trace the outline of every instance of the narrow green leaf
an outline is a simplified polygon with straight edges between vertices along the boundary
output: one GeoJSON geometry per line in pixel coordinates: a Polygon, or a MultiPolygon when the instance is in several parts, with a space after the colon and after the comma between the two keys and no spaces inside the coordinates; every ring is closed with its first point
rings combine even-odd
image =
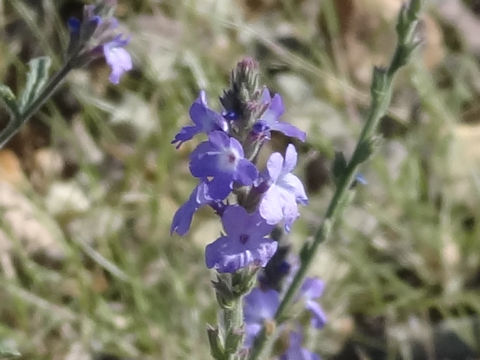
{"type": "Polygon", "coordinates": [[[209,341],[210,346],[211,354],[214,359],[220,360],[225,358],[224,353],[224,349],[220,339],[219,331],[218,329],[211,326],[212,325],[207,325],[207,333],[209,341]]]}
{"type": "Polygon", "coordinates": [[[51,61],[49,57],[39,57],[31,60],[29,63],[30,70],[27,76],[27,80],[25,88],[20,99],[20,106],[21,112],[30,104],[34,101],[44,86],[48,79],[48,71],[51,65],[51,61]]]}
{"type": "Polygon", "coordinates": [[[16,97],[8,86],[1,84],[0,87],[0,97],[3,103],[12,116],[17,117],[19,116],[19,111],[16,100],[16,97]]]}

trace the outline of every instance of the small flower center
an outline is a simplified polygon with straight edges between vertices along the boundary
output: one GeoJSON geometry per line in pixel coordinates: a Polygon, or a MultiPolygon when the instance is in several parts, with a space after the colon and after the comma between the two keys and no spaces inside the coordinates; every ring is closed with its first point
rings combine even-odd
{"type": "Polygon", "coordinates": [[[219,169],[223,170],[224,172],[228,172],[230,173],[235,171],[238,162],[240,157],[238,153],[235,150],[231,149],[226,149],[223,153],[219,158],[219,169]]]}
{"type": "Polygon", "coordinates": [[[249,235],[247,234],[241,234],[239,238],[239,239],[242,244],[246,244],[246,243],[249,239],[249,235]]]}

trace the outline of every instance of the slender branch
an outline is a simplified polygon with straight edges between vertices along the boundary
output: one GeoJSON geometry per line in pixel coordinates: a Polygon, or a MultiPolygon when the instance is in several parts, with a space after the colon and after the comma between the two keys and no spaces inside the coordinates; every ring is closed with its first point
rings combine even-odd
{"type": "MultiPolygon", "coordinates": [[[[404,6],[400,12],[397,27],[398,43],[389,67],[385,69],[375,67],[371,87],[371,101],[369,113],[367,120],[363,128],[351,159],[337,180],[337,187],[328,207],[322,223],[317,230],[311,243],[305,244],[301,252],[301,265],[285,294],[275,314],[275,320],[278,324],[284,321],[285,311],[294,300],[297,293],[302,284],[320,245],[329,238],[332,227],[341,216],[342,210],[348,201],[351,187],[360,165],[371,157],[375,142],[374,135],[381,119],[386,113],[390,104],[392,87],[394,76],[400,67],[406,64],[417,44],[414,40],[414,30],[417,24],[422,0],[412,0],[408,6],[404,6]]],[[[249,356],[249,360],[255,360],[262,357],[268,344],[274,338],[273,334],[269,334],[264,326],[257,337],[249,356]]]]}

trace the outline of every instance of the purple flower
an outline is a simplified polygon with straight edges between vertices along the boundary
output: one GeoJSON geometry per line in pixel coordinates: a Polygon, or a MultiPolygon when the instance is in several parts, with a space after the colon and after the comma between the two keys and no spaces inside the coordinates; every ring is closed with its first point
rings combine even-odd
{"type": "Polygon", "coordinates": [[[118,25],[117,19],[111,16],[117,1],[110,0],[98,5],[87,5],[84,7],[83,20],[81,21],[73,17],[68,20],[68,25],[70,33],[70,42],[67,54],[74,60],[73,64],[78,67],[85,65],[94,59],[103,56],[111,69],[111,73],[109,79],[113,84],[118,84],[123,73],[132,69],[132,60],[130,55],[124,48],[128,43],[128,39],[122,38],[122,34],[116,34],[115,31],[118,25]]]}
{"type": "Polygon", "coordinates": [[[189,109],[190,117],[195,125],[183,127],[171,143],[176,145],[177,150],[185,141],[190,140],[195,135],[202,132],[207,133],[207,134],[215,130],[220,130],[226,132],[228,131],[228,124],[224,117],[218,113],[210,109],[207,104],[206,94],[204,90],[201,90],[198,97],[189,109]]]}
{"type": "Polygon", "coordinates": [[[325,286],[324,282],[317,278],[306,278],[301,288],[300,292],[301,296],[304,300],[306,309],[310,311],[312,315],[311,321],[312,325],[316,328],[322,328],[325,324],[327,320],[326,315],[321,307],[315,300],[322,296],[325,286]]]}
{"type": "Polygon", "coordinates": [[[303,337],[301,332],[291,332],[289,340],[289,347],[285,353],[280,356],[280,360],[320,360],[319,356],[302,347],[303,337]]]}
{"type": "Polygon", "coordinates": [[[208,194],[208,186],[205,181],[201,181],[195,188],[192,192],[190,196],[189,200],[180,207],[175,214],[171,225],[170,234],[173,234],[173,232],[177,232],[181,236],[185,235],[188,231],[190,227],[194,213],[202,206],[212,201],[208,194]]]}
{"type": "Polygon", "coordinates": [[[209,140],[201,143],[192,153],[190,157],[190,170],[193,175],[200,178],[213,177],[209,184],[209,193],[212,198],[216,200],[222,200],[227,197],[233,188],[233,183],[236,182],[242,185],[252,185],[253,181],[257,178],[258,172],[254,164],[244,158],[244,153],[241,144],[235,139],[230,137],[222,131],[214,131],[209,134],[209,140]]]}
{"type": "Polygon", "coordinates": [[[121,76],[126,72],[132,69],[132,60],[130,54],[123,48],[128,44],[129,40],[127,39],[122,39],[122,35],[118,35],[112,40],[102,45],[103,51],[104,56],[107,63],[111,69],[111,73],[109,79],[113,84],[118,84],[121,76]]]}
{"type": "Polygon", "coordinates": [[[243,309],[244,313],[245,329],[246,334],[244,342],[244,347],[247,348],[251,347],[256,336],[261,329],[265,321],[272,320],[274,319],[275,313],[280,303],[278,291],[272,290],[263,290],[259,288],[255,288],[244,298],[244,305],[243,309]]]}
{"type": "Polygon", "coordinates": [[[285,160],[280,153],[273,153],[270,157],[267,163],[267,171],[263,174],[271,184],[265,193],[259,205],[259,209],[261,216],[265,219],[268,224],[274,225],[284,220],[286,231],[290,231],[290,227],[299,215],[297,203],[303,204],[307,204],[308,200],[302,182],[294,175],[290,172],[295,168],[297,160],[297,153],[292,143],[286,148],[285,160]]]}
{"type": "Polygon", "coordinates": [[[225,209],[222,218],[222,222],[226,235],[219,238],[211,244],[207,245],[205,254],[206,264],[208,268],[215,268],[218,272],[225,273],[232,273],[242,268],[252,265],[264,267],[274,254],[277,248],[277,242],[269,238],[264,238],[272,231],[273,226],[266,224],[257,212],[250,214],[241,206],[230,206],[225,209]]]}
{"type": "Polygon", "coordinates": [[[274,131],[278,131],[284,134],[284,135],[296,138],[303,142],[305,141],[306,137],[306,133],[302,131],[296,127],[288,123],[279,121],[280,116],[284,113],[284,107],[282,99],[279,94],[275,94],[273,98],[271,98],[268,88],[264,88],[262,95],[262,102],[270,105],[267,109],[263,114],[260,120],[268,125],[269,129],[274,131]]]}

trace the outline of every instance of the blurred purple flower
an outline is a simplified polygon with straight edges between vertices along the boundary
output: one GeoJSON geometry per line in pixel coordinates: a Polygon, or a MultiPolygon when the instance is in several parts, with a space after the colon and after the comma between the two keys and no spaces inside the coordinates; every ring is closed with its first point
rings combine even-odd
{"type": "Polygon", "coordinates": [[[176,145],[177,149],[185,142],[193,138],[194,135],[202,132],[207,134],[215,130],[218,130],[226,132],[228,131],[228,124],[226,120],[223,116],[209,108],[207,102],[205,90],[201,90],[199,95],[190,108],[189,114],[191,119],[195,125],[183,127],[171,143],[176,145]]]}
{"type": "Polygon", "coordinates": [[[222,200],[227,197],[233,188],[233,183],[236,182],[242,185],[251,185],[258,176],[258,172],[254,164],[244,158],[244,153],[241,144],[235,139],[230,137],[222,131],[212,131],[209,135],[209,140],[201,143],[192,153],[190,157],[190,170],[193,175],[200,178],[213,177],[209,184],[209,193],[213,200],[222,200]]]}
{"type": "Polygon", "coordinates": [[[257,212],[250,214],[241,206],[228,206],[225,210],[222,217],[222,222],[226,235],[219,238],[211,244],[207,245],[205,254],[206,264],[208,268],[215,268],[218,272],[225,273],[232,273],[242,268],[252,265],[264,267],[274,254],[277,248],[277,242],[269,238],[264,238],[272,231],[273,226],[266,224],[257,212]]]}
{"type": "Polygon", "coordinates": [[[124,48],[130,40],[122,38],[122,34],[116,34],[115,31],[118,25],[118,20],[110,15],[116,5],[116,1],[106,1],[97,6],[93,5],[85,5],[83,13],[83,20],[81,21],[73,17],[68,20],[68,25],[70,33],[70,43],[67,53],[74,61],[75,66],[82,66],[87,64],[95,58],[103,56],[111,69],[111,73],[109,79],[113,84],[118,84],[122,75],[126,72],[132,69],[132,60],[130,55],[124,48]]]}
{"type": "Polygon", "coordinates": [[[303,337],[301,332],[291,332],[289,340],[289,347],[285,353],[281,355],[279,360],[320,360],[320,358],[317,354],[313,353],[306,349],[302,347],[303,337]]]}
{"type": "Polygon", "coordinates": [[[262,94],[262,102],[270,105],[267,109],[263,114],[259,120],[262,121],[268,126],[269,130],[278,131],[284,134],[284,135],[296,138],[303,142],[305,141],[306,137],[306,133],[302,131],[296,127],[288,123],[279,121],[280,116],[284,113],[284,107],[282,99],[279,94],[275,94],[273,98],[271,98],[269,90],[265,87],[262,94]]]}
{"type": "Polygon", "coordinates": [[[267,168],[263,175],[271,185],[265,193],[259,205],[259,210],[262,217],[266,220],[268,224],[274,225],[284,220],[285,227],[286,231],[290,231],[290,227],[299,215],[297,203],[303,204],[307,204],[308,200],[302,182],[294,175],[290,172],[295,168],[297,160],[297,153],[293,144],[289,144],[286,150],[285,160],[280,153],[273,153],[270,157],[267,163],[267,168]]]}
{"type": "Polygon", "coordinates": [[[275,313],[280,303],[279,294],[277,291],[269,289],[265,290],[258,288],[254,288],[244,299],[244,305],[243,309],[244,313],[245,329],[245,334],[244,347],[247,348],[251,347],[256,336],[261,329],[265,321],[272,320],[274,319],[275,313]]]}
{"type": "Polygon", "coordinates": [[[318,329],[323,327],[327,320],[326,315],[321,307],[315,300],[321,297],[324,291],[325,283],[321,280],[317,278],[306,278],[301,288],[300,292],[301,296],[305,302],[306,309],[310,311],[312,315],[311,322],[314,327],[318,329]]]}
{"type": "Polygon", "coordinates": [[[132,60],[130,54],[123,48],[128,44],[129,40],[127,39],[122,39],[122,35],[118,35],[112,40],[102,45],[103,51],[104,56],[107,63],[111,69],[111,73],[109,79],[113,84],[118,84],[121,76],[126,72],[132,69],[132,60]]]}

